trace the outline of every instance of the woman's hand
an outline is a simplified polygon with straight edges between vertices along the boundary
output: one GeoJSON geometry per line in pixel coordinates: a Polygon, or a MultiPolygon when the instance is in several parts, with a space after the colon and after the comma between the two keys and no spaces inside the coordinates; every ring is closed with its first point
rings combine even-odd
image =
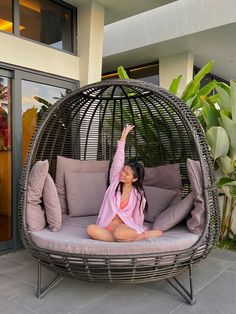
{"type": "Polygon", "coordinates": [[[125,141],[126,141],[126,139],[129,133],[134,127],[134,125],[132,125],[126,124],[122,132],[120,140],[125,141]]]}

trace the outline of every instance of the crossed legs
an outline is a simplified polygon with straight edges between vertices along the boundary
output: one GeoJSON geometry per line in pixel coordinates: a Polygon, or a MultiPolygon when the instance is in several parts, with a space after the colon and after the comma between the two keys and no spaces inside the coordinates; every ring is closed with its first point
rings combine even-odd
{"type": "Polygon", "coordinates": [[[88,234],[90,238],[97,240],[105,241],[110,242],[115,242],[113,241],[122,242],[135,241],[144,239],[152,237],[158,237],[162,235],[162,232],[159,230],[153,230],[147,231],[141,234],[139,234],[133,229],[129,227],[125,224],[119,224],[115,226],[113,230],[110,231],[99,226],[94,224],[92,224],[87,227],[87,234],[88,234]]]}

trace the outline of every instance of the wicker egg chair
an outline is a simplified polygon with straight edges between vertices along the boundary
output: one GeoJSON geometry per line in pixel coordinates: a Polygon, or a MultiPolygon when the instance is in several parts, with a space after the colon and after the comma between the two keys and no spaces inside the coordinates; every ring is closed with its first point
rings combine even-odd
{"type": "Polygon", "coordinates": [[[93,282],[128,283],[146,282],[165,279],[192,305],[193,295],[191,269],[192,265],[204,258],[209,254],[218,238],[220,221],[218,199],[212,162],[203,131],[196,118],[188,107],[179,99],[171,93],[155,85],[135,80],[109,80],[87,86],[73,92],[49,108],[39,124],[31,144],[22,175],[18,217],[21,238],[27,251],[38,260],[38,289],[37,296],[41,297],[65,277],[70,277],[93,282]],[[186,158],[200,160],[203,177],[203,189],[206,212],[206,223],[204,231],[197,242],[186,250],[163,253],[114,256],[102,255],[69,254],[62,252],[46,250],[39,247],[33,242],[27,229],[26,219],[27,189],[29,173],[36,161],[48,159],[50,173],[55,180],[57,155],[82,160],[112,160],[121,130],[127,122],[135,125],[133,136],[127,143],[126,157],[132,157],[136,156],[143,161],[145,167],[150,167],[175,163],[180,163],[183,188],[182,193],[184,198],[190,191],[191,187],[187,175],[186,158]],[[41,280],[41,264],[57,274],[56,279],[43,286],[41,280]],[[190,288],[186,289],[175,276],[187,271],[189,272],[190,288]]]}

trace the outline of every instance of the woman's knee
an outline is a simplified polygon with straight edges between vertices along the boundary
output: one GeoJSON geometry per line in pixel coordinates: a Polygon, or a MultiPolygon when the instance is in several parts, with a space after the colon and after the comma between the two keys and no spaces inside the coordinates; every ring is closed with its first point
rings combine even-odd
{"type": "Polygon", "coordinates": [[[97,225],[93,224],[89,224],[91,225],[88,225],[86,230],[87,234],[91,237],[95,236],[97,229],[97,225]]]}
{"type": "Polygon", "coordinates": [[[137,235],[137,232],[133,229],[123,224],[119,224],[115,229],[114,228],[113,235],[116,241],[133,241],[137,235]]]}

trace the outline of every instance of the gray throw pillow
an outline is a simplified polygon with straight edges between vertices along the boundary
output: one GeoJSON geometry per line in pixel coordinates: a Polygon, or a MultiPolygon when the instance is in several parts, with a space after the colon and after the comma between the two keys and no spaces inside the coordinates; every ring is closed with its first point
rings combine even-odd
{"type": "Polygon", "coordinates": [[[187,161],[187,167],[188,175],[192,188],[193,195],[194,201],[194,208],[191,212],[191,214],[189,218],[188,216],[187,222],[187,226],[190,231],[194,233],[202,233],[204,228],[206,219],[205,215],[206,215],[204,203],[202,184],[203,185],[202,173],[200,163],[201,162],[189,159],[187,161]]]}
{"type": "Polygon", "coordinates": [[[60,203],[56,187],[54,182],[50,174],[48,174],[46,179],[45,182],[43,190],[43,201],[45,209],[46,215],[46,219],[48,223],[49,227],[50,230],[54,232],[59,231],[62,225],[62,215],[60,203]]]}
{"type": "Polygon", "coordinates": [[[182,185],[180,168],[180,164],[178,163],[174,163],[176,164],[171,164],[165,165],[149,168],[150,167],[145,167],[145,174],[143,184],[147,186],[151,186],[176,191],[178,196],[179,196],[178,201],[181,199],[182,185]]]}
{"type": "Polygon", "coordinates": [[[56,186],[60,202],[62,213],[68,213],[68,206],[66,197],[65,180],[65,172],[92,172],[103,172],[107,174],[108,170],[109,162],[108,160],[98,160],[100,161],[94,160],[80,160],[68,158],[60,156],[57,156],[56,179],[56,186]]]}
{"type": "Polygon", "coordinates": [[[26,215],[26,220],[29,231],[39,231],[43,229],[46,225],[45,212],[41,206],[42,200],[42,196],[43,188],[48,174],[49,164],[47,159],[43,161],[37,161],[31,170],[29,175],[28,182],[27,200],[26,215]]]}
{"type": "Polygon", "coordinates": [[[150,186],[144,186],[144,190],[147,202],[148,202],[148,211],[144,213],[144,220],[147,222],[153,222],[156,216],[166,209],[176,195],[176,191],[168,190],[150,186]]]}
{"type": "Polygon", "coordinates": [[[105,194],[106,188],[106,174],[103,172],[90,173],[76,172],[71,173],[66,171],[65,175],[66,189],[66,193],[68,205],[69,215],[72,216],[85,216],[94,215],[98,214],[100,208],[105,194]]]}
{"type": "Polygon", "coordinates": [[[152,229],[157,230],[166,231],[170,229],[179,223],[188,216],[189,213],[193,207],[193,193],[191,192],[183,199],[177,203],[173,205],[171,205],[164,211],[159,215],[156,218],[153,225],[152,229]]]}

